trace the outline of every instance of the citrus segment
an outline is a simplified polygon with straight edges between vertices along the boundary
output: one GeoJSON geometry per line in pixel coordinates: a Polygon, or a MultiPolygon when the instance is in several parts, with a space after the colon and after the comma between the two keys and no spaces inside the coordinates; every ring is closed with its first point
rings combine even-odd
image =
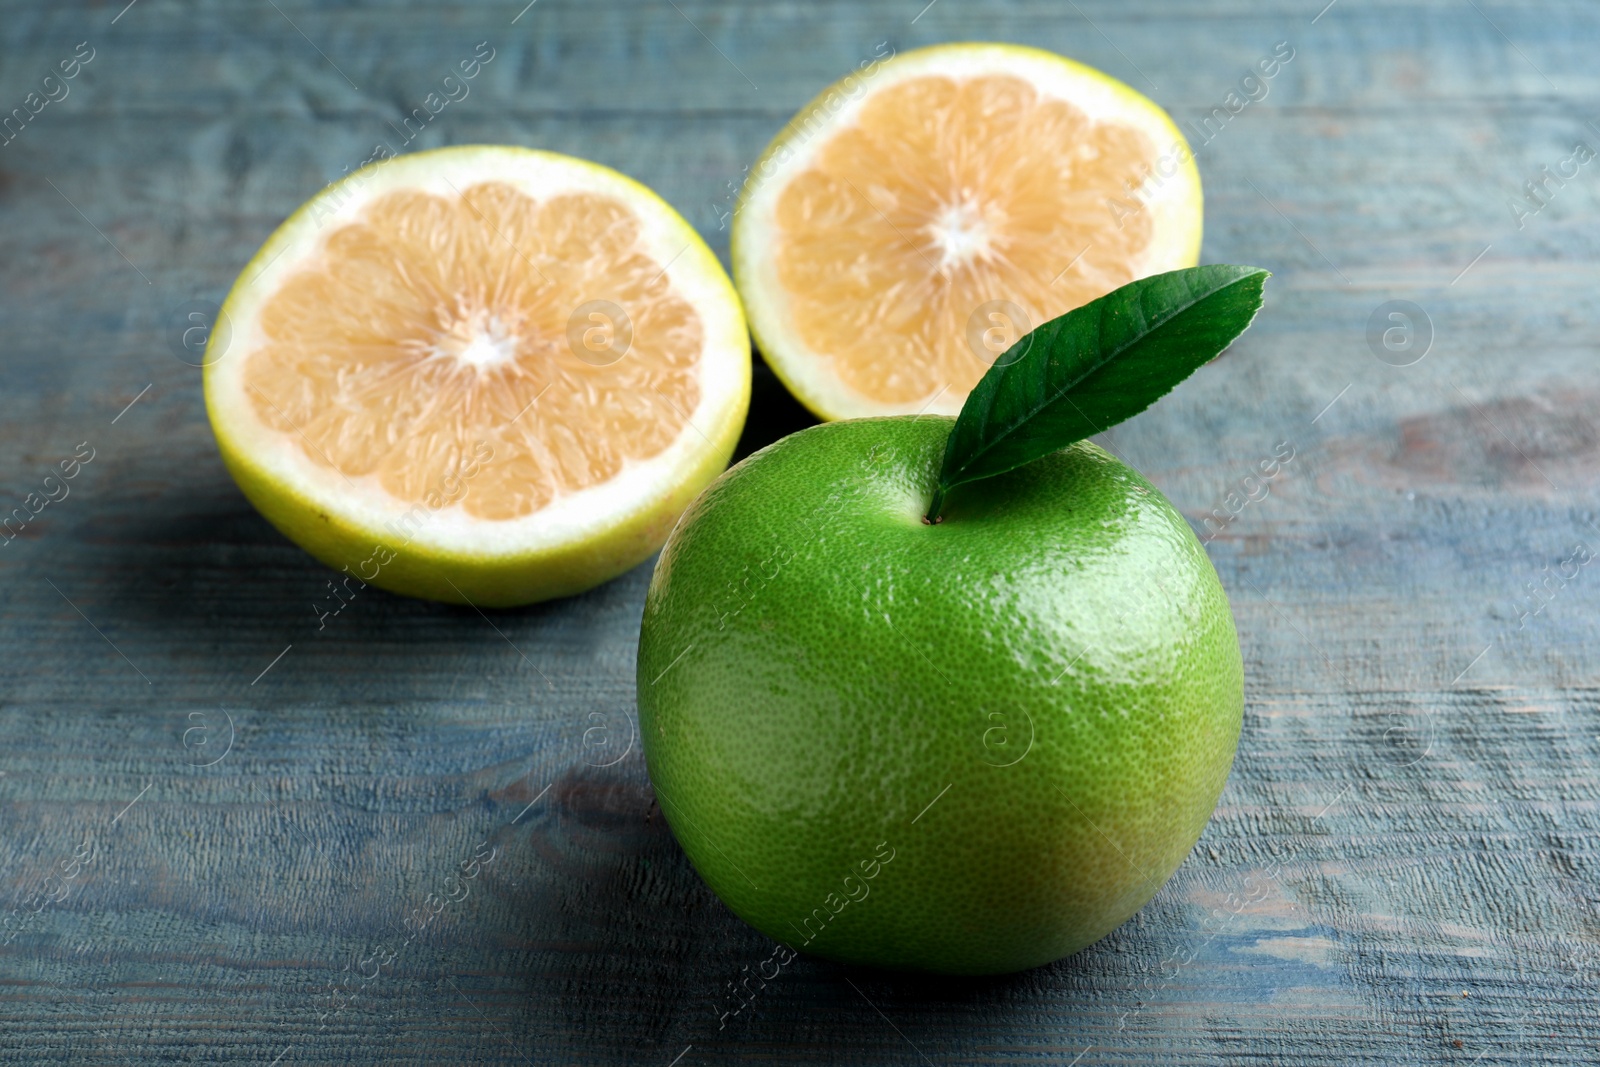
{"type": "Polygon", "coordinates": [[[1104,75],[1049,53],[1003,45],[951,45],[907,53],[855,83],[853,101],[841,82],[798,115],[774,142],[747,185],[733,231],[735,272],[763,353],[804,403],[825,418],[930,411],[953,414],[991,362],[1029,329],[1140,277],[1196,263],[1201,214],[1199,180],[1183,137],[1155,104],[1104,75]]]}
{"type": "Polygon", "coordinates": [[[464,148],[425,153],[378,165],[321,194],[276,234],[228,298],[235,343],[207,366],[207,398],[224,454],[250,496],[275,523],[326,561],[343,567],[381,544],[404,558],[374,583],[441,599],[503,604],[574,591],[610,577],[653,552],[683,506],[725,464],[742,423],[748,392],[748,348],[736,299],[714,258],[684,221],[645,189],[604,168],[554,155],[502,148],[464,148]]]}
{"type": "Polygon", "coordinates": [[[527,515],[561,492],[573,492],[613,478],[625,461],[656,455],[683,431],[683,413],[697,406],[701,329],[695,309],[674,292],[659,263],[637,250],[637,216],[616,200],[585,194],[538,202],[503,183],[484,183],[450,199],[406,192],[385,194],[357,221],[333,234],[321,259],[290,280],[262,309],[262,326],[270,344],[252,355],[244,373],[258,419],[292,436],[298,426],[305,458],[351,475],[376,474],[386,492],[416,503],[483,440],[495,448],[485,476],[466,485],[459,502],[466,514],[498,520],[527,515]],[[625,301],[641,321],[630,359],[599,367],[581,360],[567,343],[567,318],[592,293],[625,301]],[[516,418],[549,391],[550,397],[534,418],[516,418]],[[572,240],[574,223],[596,237],[590,246],[572,240]]]}

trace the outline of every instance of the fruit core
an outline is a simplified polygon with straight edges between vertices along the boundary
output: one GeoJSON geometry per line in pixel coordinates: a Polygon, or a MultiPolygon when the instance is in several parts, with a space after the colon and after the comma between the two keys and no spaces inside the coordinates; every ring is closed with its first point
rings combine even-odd
{"type": "Polygon", "coordinates": [[[468,366],[483,370],[513,361],[521,347],[519,339],[497,315],[482,308],[472,308],[464,314],[449,318],[433,338],[409,338],[402,342],[426,356],[448,359],[453,358],[468,366]]]}

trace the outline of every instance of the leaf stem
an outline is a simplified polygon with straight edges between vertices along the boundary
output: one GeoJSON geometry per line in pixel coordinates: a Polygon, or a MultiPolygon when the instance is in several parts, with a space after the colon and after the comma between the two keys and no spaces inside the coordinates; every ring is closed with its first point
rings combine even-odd
{"type": "Polygon", "coordinates": [[[931,502],[923,520],[926,525],[937,525],[941,520],[940,514],[944,502],[945,490],[943,484],[936,484],[931,502]]]}

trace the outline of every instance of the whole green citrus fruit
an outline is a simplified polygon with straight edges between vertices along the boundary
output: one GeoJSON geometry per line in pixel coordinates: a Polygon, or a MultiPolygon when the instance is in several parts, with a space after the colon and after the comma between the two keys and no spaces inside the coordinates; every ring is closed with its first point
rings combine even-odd
{"type": "Polygon", "coordinates": [[[1093,943],[1130,917],[1163,885],[1200,837],[1230,769],[1242,720],[1242,663],[1230,608],[1213,568],[1186,522],[1139,474],[1088,442],[952,493],[939,525],[923,523],[952,419],[899,417],[828,423],[782,439],[722,475],[684,515],[659,559],[644,610],[638,662],[641,739],[662,810],[694,866],[731,910],[770,937],[820,956],[868,965],[970,974],[1006,972],[1044,964],[1093,943]]]}

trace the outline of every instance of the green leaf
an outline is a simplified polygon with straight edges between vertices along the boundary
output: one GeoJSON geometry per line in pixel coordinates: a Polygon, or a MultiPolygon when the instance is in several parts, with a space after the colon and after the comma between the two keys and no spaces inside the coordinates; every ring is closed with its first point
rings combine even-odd
{"type": "Polygon", "coordinates": [[[951,432],[927,520],[937,522],[948,492],[958,485],[1004,473],[1102,431],[1144,410],[1205,363],[1217,356],[1248,327],[1260,307],[1267,271],[1247,266],[1210,265],[1160,274],[1134,282],[1038,327],[1000,356],[969,395],[951,432]]]}

